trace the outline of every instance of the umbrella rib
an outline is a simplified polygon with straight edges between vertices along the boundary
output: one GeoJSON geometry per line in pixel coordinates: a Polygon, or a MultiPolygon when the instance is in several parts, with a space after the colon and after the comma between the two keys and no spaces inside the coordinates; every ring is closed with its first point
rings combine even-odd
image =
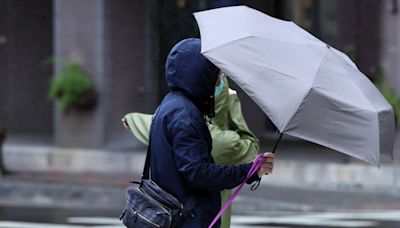
{"type": "Polygon", "coordinates": [[[301,84],[309,86],[307,83],[303,83],[305,81],[303,81],[298,78],[294,77],[290,75],[275,68],[269,67],[271,68],[267,68],[269,69],[280,74],[288,77],[289,78],[301,83],[298,84],[301,84]]]}
{"type": "Polygon", "coordinates": [[[317,140],[314,140],[314,138],[303,135],[296,132],[285,132],[285,134],[292,136],[309,141],[310,142],[315,143],[319,145],[321,145],[325,147],[339,152],[356,158],[371,164],[375,166],[379,167],[379,161],[372,161],[367,159],[369,158],[365,158],[357,154],[353,154],[347,151],[346,148],[342,147],[339,145],[332,144],[331,142],[327,141],[322,142],[325,144],[321,144],[321,142],[317,140]]]}
{"type": "MultiPolygon", "coordinates": [[[[305,94],[302,99],[302,101],[292,114],[291,118],[287,121],[286,125],[291,122],[297,112],[300,108],[305,102],[305,98],[308,96],[311,91],[313,87],[312,87],[316,78],[316,76],[319,71],[321,67],[322,60],[324,59],[326,54],[328,51],[327,49],[324,53],[322,58],[321,58],[319,66],[316,71],[312,82],[308,90],[305,94]]],[[[285,130],[281,131],[284,132],[284,131],[285,130]]]]}
{"type": "Polygon", "coordinates": [[[241,42],[240,41],[248,38],[255,37],[251,35],[246,35],[246,36],[233,40],[232,40],[228,42],[226,42],[222,44],[220,44],[211,48],[205,49],[207,50],[203,50],[202,49],[201,54],[204,54],[208,52],[214,50],[212,49],[223,48],[229,46],[237,42],[241,42]]]}
{"type": "Polygon", "coordinates": [[[229,46],[233,44],[241,41],[245,39],[251,38],[255,38],[260,39],[267,40],[271,42],[281,43],[284,44],[289,45],[306,46],[310,46],[314,45],[322,47],[324,47],[326,44],[321,41],[319,42],[313,41],[309,43],[293,43],[285,42],[280,40],[276,40],[264,37],[259,37],[254,35],[250,35],[250,34],[243,37],[220,44],[211,48],[204,50],[200,53],[204,54],[215,49],[222,48],[229,46]]]}
{"type": "MultiPolygon", "coordinates": [[[[225,43],[224,44],[213,48],[214,49],[219,49],[226,48],[245,39],[252,38],[257,38],[259,37],[251,36],[248,36],[235,40],[225,43]]],[[[272,67],[273,66],[269,66],[269,70],[270,69],[281,74],[285,75],[290,78],[302,82],[301,80],[277,69],[272,67]]],[[[268,40],[272,42],[276,42],[280,43],[289,44],[289,43],[278,41],[266,38],[258,38],[268,40]]],[[[304,46],[308,46],[308,44],[305,44],[295,43],[292,45],[304,46]]],[[[208,50],[201,53],[203,54],[207,54],[206,53],[213,50],[211,49],[208,50]]],[[[320,63],[319,66],[316,72],[318,72],[319,69],[321,65],[320,63]]],[[[326,54],[326,51],[325,50],[324,55],[326,54]]],[[[322,62],[322,57],[321,60],[322,62]]],[[[315,78],[314,79],[315,81],[315,78]]]]}
{"type": "Polygon", "coordinates": [[[292,42],[294,43],[287,42],[280,40],[275,40],[270,38],[264,37],[258,37],[253,35],[248,37],[255,37],[260,39],[267,40],[273,42],[280,43],[288,45],[292,45],[305,46],[310,46],[314,45],[322,47],[324,47],[327,45],[321,41],[317,42],[318,41],[314,41],[308,40],[311,42],[307,43],[298,43],[292,42]]]}
{"type": "MultiPolygon", "coordinates": [[[[356,80],[355,82],[352,76],[351,78],[349,75],[349,72],[344,69],[343,68],[338,60],[338,56],[334,53],[333,55],[334,57],[334,61],[336,61],[340,67],[345,71],[343,71],[348,77],[346,78],[349,78],[351,82],[357,86],[359,88],[360,88],[358,84],[357,82],[356,84],[356,80]]],[[[374,109],[376,108],[374,106],[369,99],[365,99],[373,110],[374,109]]],[[[359,73],[359,70],[357,68],[353,68],[355,69],[351,69],[354,71],[358,73],[359,73]]],[[[361,93],[365,96],[367,95],[363,92],[364,91],[360,89],[361,93]]]]}

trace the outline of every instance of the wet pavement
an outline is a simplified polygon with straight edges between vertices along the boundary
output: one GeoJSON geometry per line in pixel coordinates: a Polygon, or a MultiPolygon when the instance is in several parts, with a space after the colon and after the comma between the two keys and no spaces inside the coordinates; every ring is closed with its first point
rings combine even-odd
{"type": "MultiPolygon", "coordinates": [[[[136,167],[135,171],[117,173],[101,172],[93,172],[67,173],[62,171],[32,172],[19,172],[0,178],[0,228],[86,228],[90,227],[111,228],[123,227],[118,218],[124,204],[124,190],[129,184],[129,180],[140,178],[141,167],[136,167]]],[[[395,228],[400,227],[400,189],[393,189],[385,187],[378,189],[369,189],[362,185],[334,185],[334,189],[321,187],[325,185],[314,186],[304,182],[294,172],[293,177],[299,178],[286,183],[291,183],[295,185],[282,185],[275,181],[271,176],[263,178],[263,182],[257,190],[252,192],[246,186],[235,200],[233,210],[232,228],[253,227],[359,227],[372,227],[395,228]]],[[[314,158],[323,169],[309,169],[321,177],[321,172],[331,164],[349,163],[348,158],[328,151],[321,151],[320,157],[306,151],[299,153],[291,152],[296,148],[286,148],[284,143],[279,149],[283,151],[279,156],[293,159],[297,164],[306,158],[314,158]]],[[[292,175],[289,169],[288,162],[281,162],[278,167],[287,175],[292,175]]],[[[143,164],[143,154],[134,158],[137,164],[143,164]]],[[[289,144],[304,148],[298,142],[289,144]]]]}
{"type": "MultiPolygon", "coordinates": [[[[232,228],[250,227],[372,227],[393,228],[400,227],[400,210],[382,210],[360,211],[321,212],[277,211],[264,211],[250,212],[247,214],[234,214],[232,221],[232,228]]],[[[72,210],[54,209],[32,208],[6,208],[2,207],[0,210],[0,228],[45,228],[49,227],[58,228],[82,228],[93,227],[104,228],[108,227],[112,228],[123,227],[121,223],[118,219],[119,211],[90,210],[72,210]]]]}
{"type": "MultiPolygon", "coordinates": [[[[265,185],[253,192],[245,187],[234,202],[232,228],[251,227],[350,227],[372,227],[393,228],[400,227],[400,194],[394,191],[390,192],[374,192],[354,189],[348,190],[326,190],[288,186],[281,186],[265,185]]],[[[86,227],[111,228],[123,227],[118,219],[119,214],[123,204],[117,203],[111,207],[94,203],[92,207],[88,206],[84,209],[64,209],[55,205],[43,207],[25,207],[1,204],[0,209],[0,228],[6,227],[11,228],[75,228],[86,227]]]]}

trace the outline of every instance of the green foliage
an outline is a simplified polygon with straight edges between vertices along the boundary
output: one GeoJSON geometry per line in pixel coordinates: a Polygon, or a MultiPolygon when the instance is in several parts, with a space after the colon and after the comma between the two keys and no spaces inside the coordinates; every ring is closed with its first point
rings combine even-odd
{"type": "Polygon", "coordinates": [[[80,65],[76,63],[70,62],[66,62],[63,71],[54,77],[51,83],[48,95],[49,99],[53,99],[57,98],[59,101],[61,111],[65,112],[71,108],[78,100],[81,96],[93,90],[93,86],[91,81],[90,81],[80,65]]]}
{"type": "Polygon", "coordinates": [[[399,124],[400,126],[400,96],[396,94],[394,90],[390,88],[388,84],[385,80],[384,73],[382,69],[378,69],[375,75],[377,87],[379,88],[382,94],[391,105],[392,105],[394,112],[397,124],[399,124]]]}
{"type": "Polygon", "coordinates": [[[348,56],[352,59],[350,60],[356,61],[357,59],[358,52],[356,44],[352,43],[345,45],[344,50],[345,53],[349,55],[348,56]]]}

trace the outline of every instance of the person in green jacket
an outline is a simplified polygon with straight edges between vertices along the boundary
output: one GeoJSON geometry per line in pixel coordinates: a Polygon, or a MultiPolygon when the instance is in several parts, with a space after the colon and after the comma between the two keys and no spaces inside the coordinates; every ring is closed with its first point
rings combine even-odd
{"type": "MultiPolygon", "coordinates": [[[[210,121],[209,128],[212,138],[213,147],[212,148],[212,156],[216,164],[237,165],[247,163],[254,160],[259,150],[259,140],[251,131],[248,127],[243,116],[240,101],[235,91],[229,88],[228,80],[222,72],[220,82],[216,87],[215,96],[215,116],[210,121]]],[[[124,115],[123,122],[125,127],[131,130],[135,137],[148,146],[149,135],[149,131],[152,119],[152,114],[132,113],[124,115]]],[[[221,218],[221,227],[226,228],[230,227],[232,209],[229,207],[221,218]]],[[[221,192],[221,207],[225,204],[233,192],[229,189],[221,192]]]]}

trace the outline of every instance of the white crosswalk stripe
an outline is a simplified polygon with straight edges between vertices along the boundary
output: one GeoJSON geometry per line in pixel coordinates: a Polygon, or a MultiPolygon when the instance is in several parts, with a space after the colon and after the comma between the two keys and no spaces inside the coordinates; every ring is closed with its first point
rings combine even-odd
{"type": "Polygon", "coordinates": [[[260,226],[261,224],[270,225],[279,225],[288,226],[293,225],[311,227],[375,227],[379,225],[379,221],[383,221],[400,222],[400,211],[388,211],[374,211],[352,212],[341,212],[307,213],[303,213],[286,215],[274,216],[266,214],[255,213],[251,215],[243,216],[245,215],[234,215],[232,218],[232,228],[237,228],[245,226],[252,227],[260,226]]]}
{"type": "MultiPolygon", "coordinates": [[[[312,227],[347,227],[351,228],[370,227],[377,227],[379,223],[385,221],[400,222],[400,210],[395,210],[391,211],[387,210],[379,210],[381,211],[343,212],[300,212],[296,213],[292,212],[288,213],[282,212],[267,213],[259,212],[251,213],[251,215],[233,215],[231,228],[289,228],[293,226],[312,227]]],[[[5,221],[0,221],[0,228],[122,228],[124,227],[120,221],[116,218],[108,217],[69,217],[64,224],[41,223],[29,222],[5,221]]]]}
{"type": "Polygon", "coordinates": [[[298,225],[310,227],[346,227],[350,228],[355,227],[353,228],[366,227],[375,227],[378,225],[376,222],[368,221],[360,221],[348,220],[344,221],[338,220],[320,219],[316,218],[286,217],[277,218],[269,217],[247,216],[236,216],[232,218],[232,228],[235,228],[241,225],[245,225],[253,227],[253,225],[266,224],[291,225],[298,225]]]}
{"type": "Polygon", "coordinates": [[[5,221],[0,221],[0,228],[124,228],[121,222],[117,219],[113,218],[91,217],[73,217],[67,219],[67,223],[71,224],[63,224],[43,223],[27,222],[5,221]]]}
{"type": "Polygon", "coordinates": [[[96,217],[69,217],[67,220],[68,223],[79,224],[93,224],[91,225],[100,224],[105,224],[112,225],[112,224],[116,225],[120,225],[121,223],[121,221],[115,218],[96,217]]]}
{"type": "Polygon", "coordinates": [[[6,221],[0,221],[0,228],[87,228],[87,226],[80,226],[70,225],[56,224],[42,223],[24,222],[6,221]]]}
{"type": "Polygon", "coordinates": [[[375,211],[355,212],[351,212],[329,213],[318,213],[305,215],[301,215],[301,217],[319,218],[322,219],[356,219],[360,220],[365,219],[371,220],[386,221],[399,221],[400,223],[400,211],[391,211],[387,210],[389,211],[375,211]]]}

